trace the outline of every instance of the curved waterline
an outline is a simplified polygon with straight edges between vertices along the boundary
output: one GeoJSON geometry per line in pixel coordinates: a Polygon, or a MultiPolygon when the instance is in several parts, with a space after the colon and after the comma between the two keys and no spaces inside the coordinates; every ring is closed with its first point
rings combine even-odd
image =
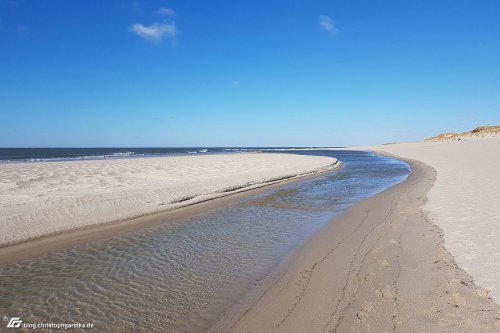
{"type": "Polygon", "coordinates": [[[404,180],[409,173],[409,167],[403,162],[365,152],[306,151],[297,153],[338,157],[344,164],[343,169],[335,173],[288,185],[172,223],[168,223],[106,240],[92,242],[67,251],[53,253],[0,268],[0,310],[4,315],[20,317],[26,322],[90,322],[95,324],[99,332],[163,332],[168,331],[183,332],[202,331],[211,325],[227,308],[243,297],[277,266],[284,257],[338,214],[358,201],[373,195],[404,180]]]}

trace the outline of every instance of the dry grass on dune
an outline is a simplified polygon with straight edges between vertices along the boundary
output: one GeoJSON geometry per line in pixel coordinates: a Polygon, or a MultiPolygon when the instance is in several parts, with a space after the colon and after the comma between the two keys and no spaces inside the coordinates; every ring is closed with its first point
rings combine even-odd
{"type": "Polygon", "coordinates": [[[431,138],[424,140],[430,142],[445,141],[457,141],[473,139],[488,137],[493,137],[500,136],[500,126],[480,126],[470,131],[461,133],[443,133],[431,138]]]}

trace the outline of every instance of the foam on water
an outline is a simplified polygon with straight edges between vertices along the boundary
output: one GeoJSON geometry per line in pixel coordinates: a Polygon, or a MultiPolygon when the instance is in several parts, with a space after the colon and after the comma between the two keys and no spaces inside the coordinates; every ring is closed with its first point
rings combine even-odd
{"type": "MultiPolygon", "coordinates": [[[[180,148],[154,148],[140,147],[138,148],[0,148],[0,163],[16,163],[39,162],[64,161],[92,160],[130,158],[164,156],[174,156],[197,153],[225,153],[236,152],[240,149],[228,148],[206,148],[202,147],[180,148]]],[[[249,148],[248,151],[259,151],[259,148],[249,148]]]]}

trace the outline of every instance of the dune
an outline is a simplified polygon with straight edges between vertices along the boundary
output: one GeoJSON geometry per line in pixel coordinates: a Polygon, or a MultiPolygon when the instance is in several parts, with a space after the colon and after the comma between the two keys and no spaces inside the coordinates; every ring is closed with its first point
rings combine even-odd
{"type": "Polygon", "coordinates": [[[326,157],[308,156],[288,154],[238,154],[121,159],[113,160],[75,161],[30,163],[0,163],[0,247],[52,234],[164,211],[293,178],[333,170],[341,164],[338,160],[326,157]]]}
{"type": "Polygon", "coordinates": [[[500,137],[500,126],[480,126],[473,129],[473,130],[461,133],[443,133],[431,138],[426,139],[425,141],[435,142],[442,141],[452,141],[471,140],[492,137],[500,137]]]}

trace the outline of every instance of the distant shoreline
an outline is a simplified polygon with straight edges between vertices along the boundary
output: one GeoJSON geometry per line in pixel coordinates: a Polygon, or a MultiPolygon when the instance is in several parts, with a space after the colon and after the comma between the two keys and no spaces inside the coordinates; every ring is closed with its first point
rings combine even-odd
{"type": "Polygon", "coordinates": [[[270,152],[278,152],[300,150],[331,149],[332,147],[325,148],[311,147],[201,147],[121,147],[73,148],[0,148],[0,163],[25,163],[48,162],[97,160],[107,160],[137,158],[150,157],[182,156],[200,155],[227,154],[270,152]]]}

